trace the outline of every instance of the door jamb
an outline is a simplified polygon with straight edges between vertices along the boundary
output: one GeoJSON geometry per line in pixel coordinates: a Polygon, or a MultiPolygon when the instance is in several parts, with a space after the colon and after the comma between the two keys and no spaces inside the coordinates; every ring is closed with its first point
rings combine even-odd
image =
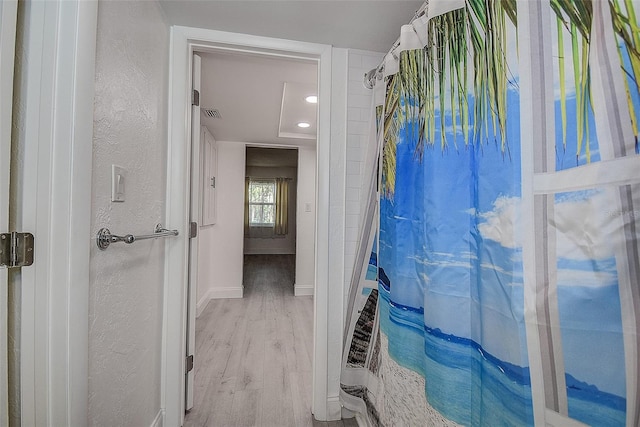
{"type": "Polygon", "coordinates": [[[22,425],[83,425],[87,423],[88,400],[88,360],[89,252],[90,244],[92,155],[95,64],[98,6],[97,2],[23,2],[24,11],[19,16],[18,31],[23,41],[16,45],[16,97],[21,109],[14,141],[18,146],[21,165],[20,174],[12,170],[12,178],[21,183],[16,191],[13,224],[20,231],[33,233],[35,237],[35,260],[32,266],[23,268],[17,283],[10,286],[20,286],[20,413],[22,425]]]}
{"type": "MultiPolygon", "coordinates": [[[[181,237],[166,246],[164,297],[162,371],[162,406],[165,412],[164,426],[181,426],[184,419],[184,389],[186,306],[186,292],[188,256],[189,188],[191,117],[190,94],[191,58],[194,50],[204,50],[211,46],[228,46],[231,50],[250,51],[286,56],[296,55],[318,60],[320,97],[318,118],[316,202],[316,244],[314,318],[313,389],[312,411],[317,419],[322,420],[335,417],[337,396],[329,396],[329,349],[337,346],[337,354],[341,354],[341,330],[329,332],[329,294],[328,290],[329,264],[329,183],[331,131],[331,118],[332,46],[186,27],[174,26],[171,31],[170,54],[167,171],[167,202],[166,223],[179,229],[181,237]]],[[[341,303],[339,309],[342,314],[341,303]]]]}
{"type": "MultiPolygon", "coordinates": [[[[13,85],[15,46],[17,27],[17,0],[10,0],[0,3],[0,232],[4,233],[9,231],[9,193],[11,146],[11,127],[13,104],[13,85]]],[[[0,344],[0,425],[9,425],[9,409],[8,340],[4,338],[0,344]]],[[[0,268],[0,329],[0,336],[6,337],[8,330],[8,269],[0,268]]]]}

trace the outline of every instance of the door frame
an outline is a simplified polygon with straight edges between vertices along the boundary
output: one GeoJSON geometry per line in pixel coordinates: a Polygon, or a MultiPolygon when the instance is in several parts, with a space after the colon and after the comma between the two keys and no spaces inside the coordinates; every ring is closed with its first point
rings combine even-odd
{"type": "MultiPolygon", "coordinates": [[[[203,134],[200,117],[196,112],[200,112],[199,102],[197,105],[192,105],[191,134],[190,142],[191,146],[190,191],[190,208],[189,221],[196,223],[197,231],[195,236],[189,240],[189,255],[187,297],[187,312],[186,348],[185,355],[195,355],[195,326],[197,310],[197,298],[199,251],[199,229],[201,225],[201,202],[202,198],[201,191],[201,161],[202,143],[201,138],[203,134]]],[[[194,390],[195,368],[185,373],[185,409],[191,409],[194,404],[194,390]]],[[[202,61],[200,56],[195,53],[192,57],[192,88],[201,93],[201,81],[202,61]]]]}
{"type": "MultiPolygon", "coordinates": [[[[346,110],[345,106],[338,105],[339,95],[332,98],[332,46],[186,27],[174,26],[171,32],[170,50],[168,147],[167,156],[167,202],[166,223],[179,228],[181,237],[166,247],[163,330],[162,381],[162,401],[165,412],[165,426],[181,426],[184,419],[184,383],[185,361],[188,254],[188,237],[191,144],[189,143],[191,130],[191,59],[194,51],[201,51],[211,47],[228,49],[232,51],[249,52],[286,56],[303,57],[318,61],[319,103],[318,121],[316,198],[316,224],[313,379],[312,411],[318,420],[340,419],[340,406],[338,393],[342,335],[342,283],[329,284],[330,207],[329,192],[331,142],[344,143],[344,124],[332,123],[332,110],[346,110]],[[334,294],[329,293],[330,285],[334,294]]],[[[346,61],[338,60],[345,70],[334,70],[346,80],[346,61]]]]}
{"type": "Polygon", "coordinates": [[[89,262],[90,234],[94,83],[98,2],[85,1],[70,2],[21,2],[22,12],[18,14],[16,54],[16,101],[20,108],[14,112],[16,119],[14,142],[17,146],[19,169],[12,170],[12,225],[19,231],[34,233],[35,239],[34,264],[23,269],[11,286],[19,286],[21,295],[19,310],[20,321],[20,413],[22,425],[85,425],[87,421],[88,397],[88,350],[89,262]]]}
{"type": "MultiPolygon", "coordinates": [[[[15,46],[17,23],[17,0],[10,0],[0,3],[0,232],[4,233],[9,231],[9,210],[11,143],[12,111],[13,107],[13,85],[15,46]]],[[[9,395],[8,366],[8,339],[2,339],[0,343],[0,425],[8,425],[9,421],[8,408],[9,395]]],[[[0,269],[0,336],[8,337],[8,269],[0,269]]]]}

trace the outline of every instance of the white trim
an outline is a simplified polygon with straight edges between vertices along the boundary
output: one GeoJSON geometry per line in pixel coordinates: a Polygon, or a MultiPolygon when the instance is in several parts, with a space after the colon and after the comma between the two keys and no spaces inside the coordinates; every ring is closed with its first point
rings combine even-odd
{"type": "MultiPolygon", "coordinates": [[[[12,114],[13,104],[13,85],[15,46],[18,0],[10,0],[0,3],[0,232],[9,232],[9,206],[12,114]]],[[[8,402],[9,397],[8,384],[8,339],[1,339],[0,347],[0,425],[9,425],[8,402]]],[[[0,269],[0,336],[8,337],[8,269],[0,269]]]]}
{"type": "Polygon", "coordinates": [[[315,135],[311,135],[299,133],[289,132],[279,132],[277,137],[287,138],[306,139],[311,140],[315,140],[316,136],[315,135]]]}
{"type": "MultiPolygon", "coordinates": [[[[189,215],[190,221],[197,224],[201,217],[201,168],[202,164],[201,159],[202,143],[201,138],[203,134],[200,117],[200,105],[191,105],[191,132],[189,141],[191,165],[189,177],[190,183],[189,202],[190,210],[189,215]]],[[[187,292],[187,334],[186,355],[195,355],[195,330],[197,303],[199,248],[199,239],[197,231],[195,236],[189,239],[189,258],[187,292]]],[[[201,92],[201,58],[198,54],[191,57],[192,69],[190,90],[201,92]]],[[[186,403],[185,410],[191,410],[194,403],[194,379],[195,373],[192,369],[186,375],[186,403]]]]}
{"type": "Polygon", "coordinates": [[[22,269],[21,279],[22,299],[21,338],[21,425],[85,425],[87,420],[88,396],[88,309],[89,257],[90,239],[93,118],[97,16],[97,2],[24,2],[24,37],[22,69],[23,83],[16,95],[24,107],[20,120],[23,126],[17,141],[24,154],[24,163],[19,175],[21,197],[18,208],[17,227],[35,234],[35,260],[33,266],[22,269]]]}
{"type": "Polygon", "coordinates": [[[294,296],[313,296],[314,294],[314,286],[312,285],[301,285],[295,284],[294,287],[294,296]]]}
{"type": "Polygon", "coordinates": [[[200,317],[201,315],[207,307],[212,298],[211,299],[210,293],[209,291],[205,293],[205,294],[198,302],[196,308],[196,318],[200,317]]]}
{"type": "Polygon", "coordinates": [[[233,286],[216,287],[209,290],[208,293],[209,299],[230,299],[243,298],[243,285],[233,286]]]}
{"type": "MultiPolygon", "coordinates": [[[[184,417],[184,359],[186,296],[185,286],[177,285],[186,283],[188,257],[186,232],[187,228],[189,183],[188,176],[190,153],[190,114],[188,84],[191,70],[190,57],[194,49],[201,51],[220,45],[239,51],[255,51],[283,57],[301,57],[319,61],[319,84],[320,92],[317,160],[316,285],[314,314],[313,411],[317,420],[326,420],[331,403],[327,396],[328,381],[336,382],[335,387],[339,387],[339,378],[328,378],[328,354],[340,354],[341,330],[328,332],[327,327],[329,308],[328,272],[329,268],[329,158],[331,139],[331,123],[330,110],[332,90],[331,46],[176,26],[172,28],[170,51],[168,148],[167,195],[166,224],[171,228],[177,228],[180,232],[180,237],[166,244],[163,329],[162,384],[162,405],[166,412],[166,425],[171,426],[181,425],[184,417]]],[[[341,295],[332,295],[332,301],[343,299],[341,295]]],[[[339,365],[332,370],[339,372],[339,365]]]]}
{"type": "Polygon", "coordinates": [[[327,398],[327,413],[331,415],[331,420],[336,420],[336,416],[339,421],[342,415],[342,406],[339,395],[337,396],[331,396],[327,398]]]}
{"type": "Polygon", "coordinates": [[[332,351],[328,351],[327,372],[327,420],[341,420],[340,387],[340,378],[342,363],[342,347],[345,316],[343,302],[345,290],[344,281],[345,257],[344,249],[345,243],[346,156],[347,134],[348,50],[334,48],[332,57],[331,72],[332,77],[331,120],[331,145],[330,154],[331,176],[329,193],[330,201],[329,211],[330,215],[328,234],[329,260],[330,267],[326,273],[329,293],[327,315],[328,340],[334,339],[341,344],[332,351]]]}
{"type": "MultiPolygon", "coordinates": [[[[328,289],[329,253],[330,248],[329,243],[329,186],[330,176],[331,122],[330,109],[333,91],[332,86],[333,79],[332,68],[332,48],[324,45],[320,57],[319,74],[318,135],[316,153],[317,169],[316,188],[316,237],[315,252],[316,256],[315,269],[316,288],[314,297],[314,339],[313,370],[312,381],[313,385],[312,404],[312,412],[317,420],[323,421],[337,419],[330,418],[329,401],[329,374],[330,362],[328,354],[335,354],[340,352],[341,348],[340,344],[341,328],[337,331],[329,329],[330,307],[330,295],[334,298],[341,298],[341,294],[331,294],[328,289]]],[[[340,363],[336,368],[340,370],[340,363]]]]}
{"type": "Polygon", "coordinates": [[[151,425],[150,427],[163,427],[164,423],[164,411],[161,409],[158,413],[151,425]]]}

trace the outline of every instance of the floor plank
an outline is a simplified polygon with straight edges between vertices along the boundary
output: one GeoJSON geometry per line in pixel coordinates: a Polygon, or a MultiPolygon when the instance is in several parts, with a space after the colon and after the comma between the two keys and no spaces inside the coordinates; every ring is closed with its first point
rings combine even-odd
{"type": "Polygon", "coordinates": [[[186,414],[184,426],[193,427],[207,426],[216,427],[247,426],[268,427],[328,427],[357,426],[348,421],[318,422],[311,415],[313,326],[313,297],[294,297],[295,256],[283,255],[245,255],[244,282],[244,299],[211,300],[196,322],[196,336],[194,408],[186,414]]]}

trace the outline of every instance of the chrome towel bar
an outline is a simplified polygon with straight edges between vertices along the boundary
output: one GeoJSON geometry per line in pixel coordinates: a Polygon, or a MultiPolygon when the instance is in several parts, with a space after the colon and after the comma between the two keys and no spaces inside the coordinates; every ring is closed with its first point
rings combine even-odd
{"type": "Polygon", "coordinates": [[[178,236],[178,230],[170,230],[163,228],[162,224],[157,224],[153,234],[136,236],[129,234],[122,236],[112,234],[108,228],[102,228],[97,232],[96,241],[97,245],[100,250],[106,250],[111,243],[123,242],[130,244],[136,241],[150,239],[173,236],[178,236]]]}

